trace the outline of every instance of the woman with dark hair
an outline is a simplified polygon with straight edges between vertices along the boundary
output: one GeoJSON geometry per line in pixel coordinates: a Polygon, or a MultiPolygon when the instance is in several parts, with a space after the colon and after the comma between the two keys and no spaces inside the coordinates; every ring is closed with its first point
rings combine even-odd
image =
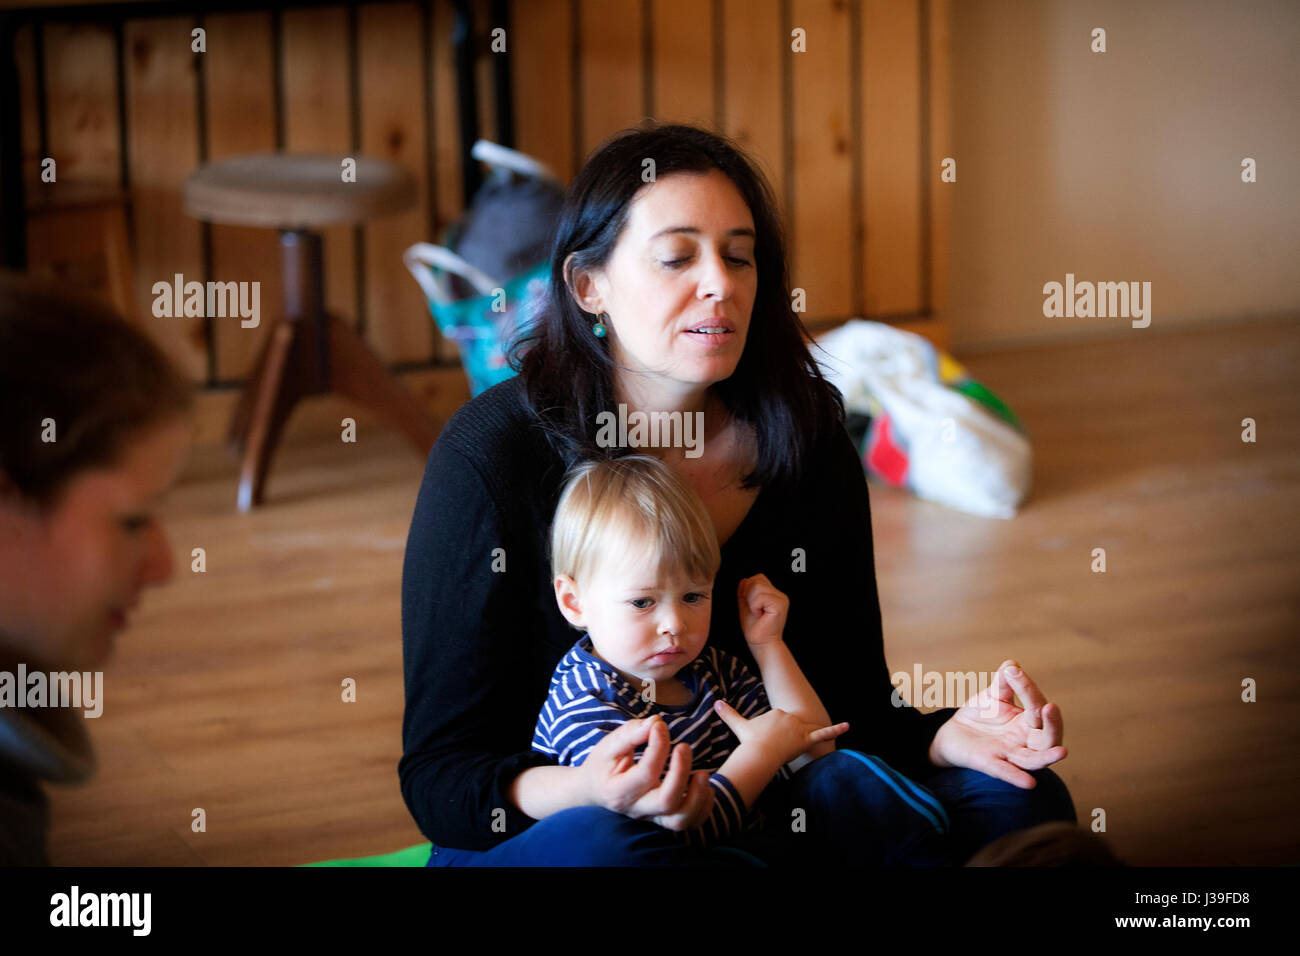
{"type": "Polygon", "coordinates": [[[85,780],[94,769],[93,753],[83,724],[85,710],[54,700],[52,674],[91,676],[111,655],[113,642],[144,589],[169,579],[173,565],[169,546],[157,514],[160,499],[180,473],[189,441],[192,388],[150,340],[97,302],[67,296],[51,283],[0,273],[0,551],[0,865],[46,864],[47,801],[40,781],[67,783],[85,780]],[[41,695],[26,692],[40,684],[48,689],[41,695]]]}
{"type": "Polygon", "coordinates": [[[725,137],[677,124],[625,131],[593,152],[569,189],[553,243],[548,307],[511,356],[519,375],[480,394],[453,415],[430,455],[408,538],[402,589],[406,706],[400,780],[408,808],[434,846],[430,865],[679,864],[721,862],[674,839],[709,816],[708,770],[692,770],[689,745],[672,746],[662,721],[632,720],[604,736],[580,767],[562,767],[528,746],[554,668],[576,638],[556,604],[548,560],[549,527],[567,469],[585,459],[648,452],[675,468],[704,500],[723,551],[712,595],[709,642],[755,666],[742,635],[735,596],[741,579],[763,572],[790,601],[784,639],[835,722],[850,723],[835,751],[801,767],[790,783],[807,826],[734,845],[746,860],[873,862],[871,829],[835,801],[903,799],[932,814],[958,864],[1002,833],[1075,815],[1067,790],[1048,765],[1066,756],[1059,710],[1008,660],[991,688],[961,707],[928,714],[896,705],[883,648],[865,473],[843,425],[842,399],[814,362],[791,304],[784,243],[771,192],[760,172],[725,137]],[[704,422],[700,446],[645,446],[635,431],[612,443],[602,420],[634,421],[637,415],[704,422]],[[870,754],[926,786],[872,775],[855,755],[870,754]]]}

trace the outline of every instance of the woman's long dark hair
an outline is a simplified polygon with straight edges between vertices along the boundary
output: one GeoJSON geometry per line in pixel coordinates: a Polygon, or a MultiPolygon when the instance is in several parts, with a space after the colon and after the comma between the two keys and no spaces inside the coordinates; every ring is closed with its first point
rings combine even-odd
{"type": "Polygon", "coordinates": [[[614,363],[606,340],[592,334],[593,317],[579,308],[570,291],[564,266],[572,253],[570,273],[604,267],[628,221],[633,197],[643,186],[643,162],[652,158],[656,179],[675,173],[723,172],[736,186],[754,218],[757,289],[745,347],[734,374],[712,387],[731,415],[753,426],[757,436],[757,462],[743,486],[784,485],[797,481],[809,453],[833,429],[842,427],[844,413],[841,393],[823,377],[806,344],[804,327],[791,305],[784,236],[769,183],[730,139],[692,125],[649,125],[622,131],[608,139],[591,154],[567,191],[551,250],[551,271],[547,305],[536,320],[509,348],[510,363],[521,375],[528,402],[558,453],[569,463],[588,458],[616,457],[627,450],[601,448],[595,442],[598,412],[615,409],[614,363]]]}

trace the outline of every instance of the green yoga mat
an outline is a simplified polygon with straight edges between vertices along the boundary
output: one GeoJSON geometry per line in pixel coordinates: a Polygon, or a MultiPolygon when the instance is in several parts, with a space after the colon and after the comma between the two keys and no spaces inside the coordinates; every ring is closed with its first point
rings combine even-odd
{"type": "Polygon", "coordinates": [[[424,867],[429,859],[432,843],[425,843],[386,854],[364,857],[331,860],[301,865],[309,867],[424,867]]]}
{"type": "MultiPolygon", "coordinates": [[[[390,853],[367,857],[337,859],[301,865],[312,867],[422,867],[426,866],[431,850],[432,843],[426,843],[390,853]]],[[[762,860],[734,847],[713,847],[713,853],[722,853],[736,857],[753,866],[768,866],[762,860]]]]}

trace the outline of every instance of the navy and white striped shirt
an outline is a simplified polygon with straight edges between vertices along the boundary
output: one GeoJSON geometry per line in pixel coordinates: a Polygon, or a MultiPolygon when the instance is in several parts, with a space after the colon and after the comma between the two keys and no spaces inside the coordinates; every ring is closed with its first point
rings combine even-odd
{"type": "MultiPolygon", "coordinates": [[[[723,699],[745,718],[753,718],[772,709],[761,681],[736,657],[710,645],[674,676],[693,694],[691,704],[669,707],[649,699],[649,690],[630,685],[612,665],[596,656],[589,635],[585,633],[561,660],[552,676],[549,693],[536,725],[531,749],[555,757],[561,766],[580,766],[600,739],[626,721],[661,714],[670,734],[670,747],[685,742],[691,746],[692,770],[710,769],[715,802],[710,818],[694,830],[686,831],[687,842],[702,847],[747,829],[756,829],[762,825],[761,811],[748,814],[738,790],[726,776],[717,772],[738,744],[730,729],[713,709],[715,701],[723,699]]],[[[788,779],[791,775],[783,765],[774,779],[788,779]]],[[[637,746],[634,759],[640,761],[645,744],[637,746]]]]}

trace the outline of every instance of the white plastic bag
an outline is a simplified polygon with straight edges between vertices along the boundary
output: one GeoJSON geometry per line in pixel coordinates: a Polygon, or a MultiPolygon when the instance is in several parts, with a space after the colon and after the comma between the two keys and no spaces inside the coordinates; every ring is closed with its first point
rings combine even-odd
{"type": "Polygon", "coordinates": [[[812,353],[829,380],[843,392],[846,409],[874,417],[873,430],[882,418],[888,418],[890,435],[906,456],[906,473],[898,483],[923,498],[980,516],[1012,518],[1032,485],[1032,452],[1026,433],[959,389],[967,385],[992,395],[972,380],[961,366],[922,337],[875,321],[853,320],[818,337],[812,353]]]}

